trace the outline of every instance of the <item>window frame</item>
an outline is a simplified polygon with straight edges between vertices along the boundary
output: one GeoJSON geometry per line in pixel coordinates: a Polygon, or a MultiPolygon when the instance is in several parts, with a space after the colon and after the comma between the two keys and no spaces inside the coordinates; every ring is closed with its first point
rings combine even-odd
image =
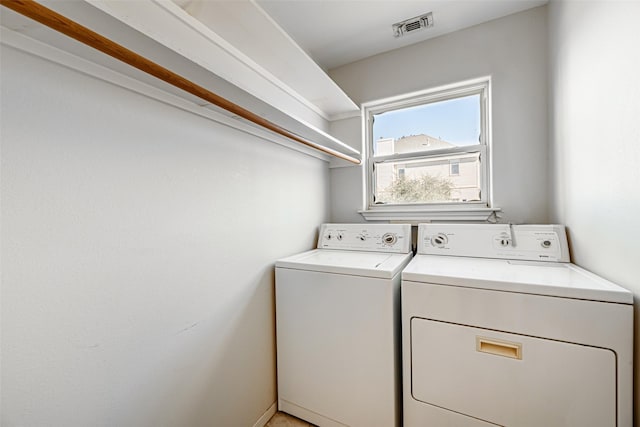
{"type": "Polygon", "coordinates": [[[491,77],[483,77],[470,80],[362,104],[362,116],[365,160],[364,165],[364,187],[363,208],[360,212],[366,219],[377,220],[486,220],[500,210],[492,206],[491,181],[491,157],[490,153],[491,139],[491,77]],[[480,95],[480,139],[479,144],[442,149],[378,156],[374,155],[373,127],[374,115],[396,110],[478,94],[480,95]],[[387,204],[375,204],[375,167],[379,164],[408,160],[430,159],[463,153],[478,153],[480,157],[480,201],[466,202],[387,204]]]}

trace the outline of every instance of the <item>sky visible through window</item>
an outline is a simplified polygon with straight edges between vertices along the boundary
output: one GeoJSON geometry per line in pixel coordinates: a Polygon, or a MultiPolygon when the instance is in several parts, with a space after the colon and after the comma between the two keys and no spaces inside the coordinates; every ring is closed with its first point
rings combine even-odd
{"type": "Polygon", "coordinates": [[[404,136],[417,135],[423,134],[438,138],[458,146],[474,145],[479,143],[480,127],[480,95],[472,95],[388,112],[375,115],[373,130],[374,142],[381,138],[391,138],[398,139],[404,136]]]}

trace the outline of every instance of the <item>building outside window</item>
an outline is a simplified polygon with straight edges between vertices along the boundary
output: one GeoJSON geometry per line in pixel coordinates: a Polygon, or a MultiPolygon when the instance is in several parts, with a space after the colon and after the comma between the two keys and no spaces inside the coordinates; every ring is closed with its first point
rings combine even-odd
{"type": "Polygon", "coordinates": [[[410,216],[428,219],[430,212],[438,212],[440,217],[445,211],[452,211],[456,217],[463,211],[480,217],[489,215],[493,210],[490,205],[489,164],[489,116],[490,78],[484,78],[366,104],[363,110],[365,125],[366,151],[366,207],[361,213],[368,219],[401,219],[410,216]]]}

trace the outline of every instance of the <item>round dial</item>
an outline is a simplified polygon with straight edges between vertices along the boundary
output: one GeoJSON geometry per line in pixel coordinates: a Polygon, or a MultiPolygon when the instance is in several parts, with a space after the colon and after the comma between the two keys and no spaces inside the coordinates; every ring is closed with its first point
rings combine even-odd
{"type": "Polygon", "coordinates": [[[431,244],[436,247],[441,248],[442,248],[448,243],[448,239],[446,235],[442,233],[439,233],[439,234],[432,236],[430,240],[431,244]]]}
{"type": "Polygon", "coordinates": [[[397,242],[397,238],[396,234],[392,233],[385,233],[382,237],[382,242],[387,245],[392,245],[396,243],[397,242]]]}

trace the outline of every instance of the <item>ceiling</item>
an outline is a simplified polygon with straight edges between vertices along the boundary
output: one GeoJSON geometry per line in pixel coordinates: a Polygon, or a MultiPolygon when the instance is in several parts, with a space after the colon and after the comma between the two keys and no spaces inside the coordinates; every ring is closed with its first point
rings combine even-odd
{"type": "MultiPolygon", "coordinates": [[[[327,121],[359,111],[358,107],[331,78],[328,70],[369,57],[545,4],[549,0],[173,0],[169,1],[145,0],[165,8],[172,4],[180,20],[199,33],[202,39],[209,41],[252,71],[252,78],[232,73],[224,78],[225,66],[217,74],[239,87],[248,82],[267,81],[278,87],[278,93],[287,94],[327,121]],[[430,12],[433,17],[433,27],[413,31],[400,38],[394,38],[392,25],[430,12]]],[[[211,49],[188,46],[209,63],[219,66],[220,60],[211,49]]],[[[145,3],[141,0],[137,2],[97,2],[98,4],[145,3]]]]}
{"type": "Polygon", "coordinates": [[[335,68],[368,57],[425,40],[511,14],[545,4],[548,0],[344,0],[254,0],[309,56],[325,70],[335,68]],[[433,12],[434,27],[412,32],[400,38],[393,37],[392,24],[421,15],[428,12],[433,12]]]}

